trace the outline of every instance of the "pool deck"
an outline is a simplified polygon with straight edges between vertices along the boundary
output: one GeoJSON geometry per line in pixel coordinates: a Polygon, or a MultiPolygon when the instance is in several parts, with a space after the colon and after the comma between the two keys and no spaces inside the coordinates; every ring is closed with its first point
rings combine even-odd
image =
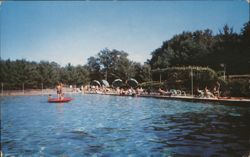
{"type": "MultiPolygon", "coordinates": [[[[207,98],[201,97],[183,96],[170,96],[155,94],[151,94],[133,95],[129,95],[111,94],[101,94],[104,95],[123,96],[137,97],[152,98],[160,99],[173,100],[187,101],[192,102],[198,102],[209,103],[225,105],[237,106],[241,106],[250,107],[250,99],[246,98],[228,98],[224,97],[216,98],[207,98]]],[[[98,93],[85,93],[88,94],[100,94],[98,93]]]]}
{"type": "Polygon", "coordinates": [[[250,99],[233,98],[204,98],[200,97],[184,96],[172,96],[156,95],[139,95],[139,97],[147,97],[163,99],[175,100],[179,100],[195,102],[202,102],[217,103],[225,105],[229,105],[242,106],[250,106],[250,99]]]}

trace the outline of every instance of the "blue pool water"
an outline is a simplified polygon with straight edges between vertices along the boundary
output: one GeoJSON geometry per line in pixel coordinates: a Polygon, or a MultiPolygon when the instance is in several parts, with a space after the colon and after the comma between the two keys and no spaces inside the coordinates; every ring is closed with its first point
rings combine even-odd
{"type": "Polygon", "coordinates": [[[169,100],[162,100],[150,98],[124,97],[99,95],[71,95],[75,100],[64,104],[53,104],[47,103],[47,96],[28,96],[6,97],[1,97],[1,145],[4,156],[67,156],[71,157],[86,156],[163,156],[171,157],[192,156],[248,156],[250,149],[250,108],[197,103],[169,100]]]}

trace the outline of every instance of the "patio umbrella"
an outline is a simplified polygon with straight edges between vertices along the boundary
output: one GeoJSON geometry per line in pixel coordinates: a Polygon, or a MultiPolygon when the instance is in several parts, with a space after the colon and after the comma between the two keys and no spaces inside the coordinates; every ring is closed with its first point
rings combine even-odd
{"type": "Polygon", "coordinates": [[[104,80],[100,81],[102,82],[102,85],[106,86],[104,87],[109,87],[110,86],[108,82],[109,81],[104,80]]]}
{"type": "Polygon", "coordinates": [[[93,80],[91,83],[91,85],[96,85],[101,86],[100,82],[96,80],[93,80]]]}
{"type": "Polygon", "coordinates": [[[123,83],[121,79],[116,79],[112,82],[112,86],[116,87],[120,87],[123,86],[123,83]]]}
{"type": "Polygon", "coordinates": [[[127,80],[127,83],[130,87],[134,87],[138,86],[138,83],[135,79],[131,78],[127,80]]]}

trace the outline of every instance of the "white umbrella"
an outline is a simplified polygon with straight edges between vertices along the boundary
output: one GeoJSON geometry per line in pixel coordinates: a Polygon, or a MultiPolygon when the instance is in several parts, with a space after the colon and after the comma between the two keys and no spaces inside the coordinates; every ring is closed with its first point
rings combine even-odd
{"type": "Polygon", "coordinates": [[[101,86],[100,82],[96,80],[93,80],[91,83],[91,85],[96,85],[101,86]]]}
{"type": "Polygon", "coordinates": [[[109,87],[110,86],[107,80],[103,80],[101,81],[104,86],[109,87]]]}
{"type": "Polygon", "coordinates": [[[123,86],[123,83],[121,79],[116,79],[112,82],[112,86],[116,87],[120,87],[123,86]]]}
{"type": "Polygon", "coordinates": [[[137,80],[136,80],[132,78],[131,78],[127,80],[127,84],[132,87],[134,87],[138,86],[138,84],[137,80]]]}

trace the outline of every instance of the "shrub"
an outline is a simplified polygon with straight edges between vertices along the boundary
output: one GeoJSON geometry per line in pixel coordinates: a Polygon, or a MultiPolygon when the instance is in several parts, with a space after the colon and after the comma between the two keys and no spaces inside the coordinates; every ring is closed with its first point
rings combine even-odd
{"type": "Polygon", "coordinates": [[[235,97],[239,96],[250,97],[250,82],[249,84],[248,80],[244,79],[239,79],[235,80],[229,80],[228,85],[228,87],[230,91],[230,96],[235,96],[235,97]]]}
{"type": "Polygon", "coordinates": [[[194,67],[188,66],[190,67],[171,67],[163,69],[158,69],[152,70],[152,79],[158,81],[161,74],[161,79],[165,81],[165,85],[169,88],[182,89],[186,89],[190,90],[191,88],[191,70],[193,73],[193,83],[195,88],[195,86],[203,88],[206,86],[208,86],[212,87],[218,79],[217,73],[213,70],[211,68],[205,67],[194,67]]]}

